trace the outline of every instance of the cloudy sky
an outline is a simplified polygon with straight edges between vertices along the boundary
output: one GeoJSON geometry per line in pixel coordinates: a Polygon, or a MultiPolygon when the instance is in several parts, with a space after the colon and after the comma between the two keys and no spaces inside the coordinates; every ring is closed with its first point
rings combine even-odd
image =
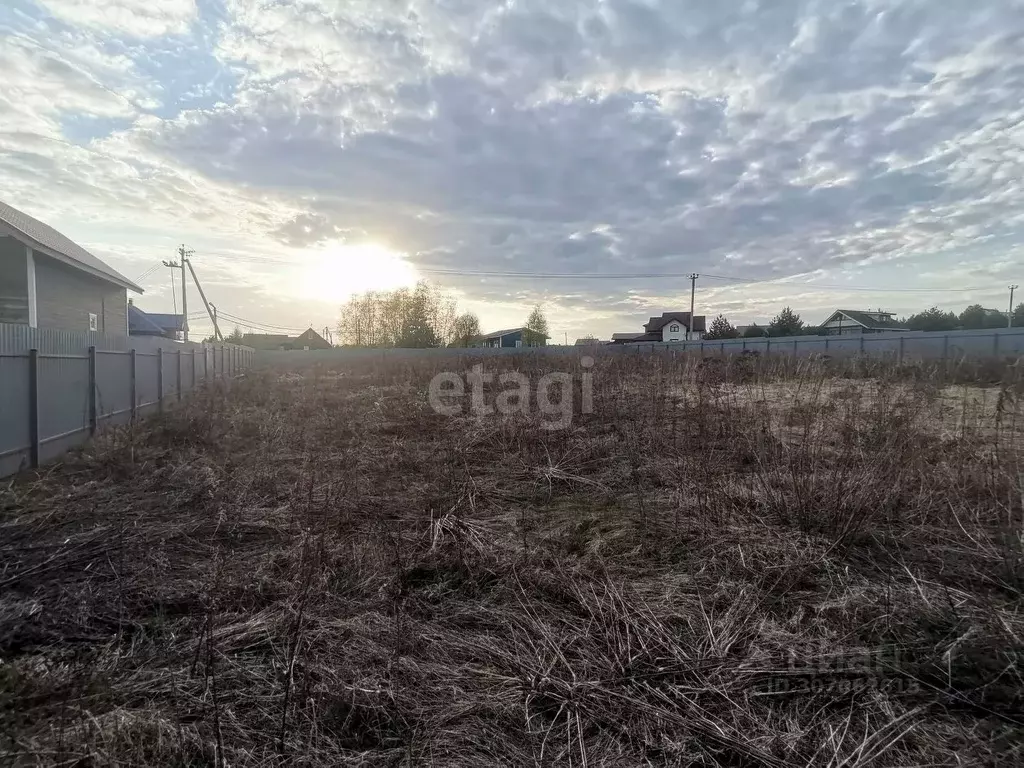
{"type": "MultiPolygon", "coordinates": [[[[1007,282],[1024,282],[1024,8],[1019,0],[505,0],[3,0],[0,14],[0,194],[5,201],[52,224],[134,279],[187,243],[212,300],[226,311],[267,328],[332,327],[347,294],[428,277],[451,289],[489,328],[520,325],[533,302],[545,303],[555,337],[637,330],[650,313],[689,307],[689,271],[707,275],[697,282],[698,312],[727,314],[736,324],[767,319],[786,303],[815,323],[834,308],[884,307],[903,314],[935,303],[958,310],[970,302],[1004,308],[1007,282]]],[[[159,312],[172,309],[168,269],[148,273],[139,305],[159,312]]]]}

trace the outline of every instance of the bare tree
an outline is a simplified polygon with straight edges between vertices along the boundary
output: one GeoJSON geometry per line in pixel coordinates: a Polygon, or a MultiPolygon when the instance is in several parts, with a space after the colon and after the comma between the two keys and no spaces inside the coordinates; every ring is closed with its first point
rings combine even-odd
{"type": "Polygon", "coordinates": [[[525,341],[528,346],[544,346],[549,335],[549,328],[547,320],[539,304],[534,307],[528,318],[525,326],[526,332],[526,337],[525,341]]]}
{"type": "Polygon", "coordinates": [[[458,308],[455,299],[436,286],[421,280],[413,289],[401,288],[390,291],[372,291],[354,296],[342,307],[338,327],[340,342],[347,345],[368,347],[433,346],[449,343],[454,336],[458,308]]]}
{"type": "Polygon", "coordinates": [[[478,317],[474,314],[468,312],[458,316],[455,320],[453,328],[452,338],[449,343],[450,346],[463,347],[469,347],[474,338],[480,335],[480,325],[478,317]]]}

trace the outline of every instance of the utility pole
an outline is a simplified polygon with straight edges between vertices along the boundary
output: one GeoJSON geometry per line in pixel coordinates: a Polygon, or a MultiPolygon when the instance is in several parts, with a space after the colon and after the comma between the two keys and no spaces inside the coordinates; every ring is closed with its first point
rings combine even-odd
{"type": "MultiPolygon", "coordinates": [[[[210,303],[207,299],[191,262],[191,258],[183,257],[183,263],[187,265],[201,298],[214,326],[215,338],[220,341],[224,340],[218,324],[216,306],[210,303]]],[[[193,252],[188,252],[190,256],[193,252]]]]}
{"type": "Polygon", "coordinates": [[[1008,286],[1010,291],[1008,314],[1008,323],[1007,327],[1011,328],[1013,324],[1013,313],[1014,309],[1013,304],[1013,298],[1015,290],[1019,287],[1017,284],[1012,284],[1008,286]]]}
{"type": "MultiPolygon", "coordinates": [[[[188,322],[187,291],[185,267],[187,256],[191,255],[191,251],[186,251],[183,245],[181,245],[178,252],[180,257],[178,262],[168,261],[162,261],[163,265],[169,268],[175,268],[180,269],[181,273],[182,307],[182,321],[183,341],[188,342],[188,322]]],[[[172,274],[172,294],[173,292],[173,272],[172,274]]]]}
{"type": "Polygon", "coordinates": [[[691,297],[689,321],[687,325],[687,332],[686,336],[688,342],[692,337],[692,329],[694,321],[695,284],[697,279],[700,276],[696,273],[691,273],[690,277],[691,281],[691,297]]]}

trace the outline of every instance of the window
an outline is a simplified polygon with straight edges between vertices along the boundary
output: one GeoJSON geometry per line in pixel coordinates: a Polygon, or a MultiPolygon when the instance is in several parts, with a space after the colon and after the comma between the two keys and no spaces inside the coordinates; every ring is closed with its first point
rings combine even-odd
{"type": "Polygon", "coordinates": [[[89,321],[89,331],[95,332],[98,331],[98,318],[97,314],[93,313],[89,313],[88,317],[89,321]]]}
{"type": "Polygon", "coordinates": [[[680,330],[680,326],[677,324],[672,324],[668,330],[672,333],[678,333],[680,330]]]}
{"type": "Polygon", "coordinates": [[[517,339],[515,345],[518,348],[522,347],[523,344],[521,339],[517,339]]]}

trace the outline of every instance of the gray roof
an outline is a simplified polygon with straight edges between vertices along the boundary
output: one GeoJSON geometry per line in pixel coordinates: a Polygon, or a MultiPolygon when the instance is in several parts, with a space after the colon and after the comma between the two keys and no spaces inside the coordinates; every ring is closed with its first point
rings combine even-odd
{"type": "Polygon", "coordinates": [[[870,313],[862,311],[838,309],[824,322],[829,322],[835,315],[841,313],[856,323],[868,329],[889,330],[897,331],[902,330],[910,330],[907,326],[892,320],[890,313],[874,313],[888,316],[880,320],[872,317],[870,313]]]}
{"type": "Polygon", "coordinates": [[[0,232],[5,231],[42,253],[70,265],[96,277],[141,294],[142,289],[83,248],[49,226],[0,201],[0,232]]]}
{"type": "Polygon", "coordinates": [[[480,338],[494,338],[503,336],[522,331],[525,329],[519,326],[519,328],[505,329],[485,334],[482,334],[480,338]]]}
{"type": "MultiPolygon", "coordinates": [[[[536,333],[524,327],[519,327],[517,328],[505,329],[485,334],[483,334],[476,338],[483,339],[490,339],[525,331],[532,333],[536,333]]],[[[551,337],[545,336],[546,339],[551,337]]]]}

